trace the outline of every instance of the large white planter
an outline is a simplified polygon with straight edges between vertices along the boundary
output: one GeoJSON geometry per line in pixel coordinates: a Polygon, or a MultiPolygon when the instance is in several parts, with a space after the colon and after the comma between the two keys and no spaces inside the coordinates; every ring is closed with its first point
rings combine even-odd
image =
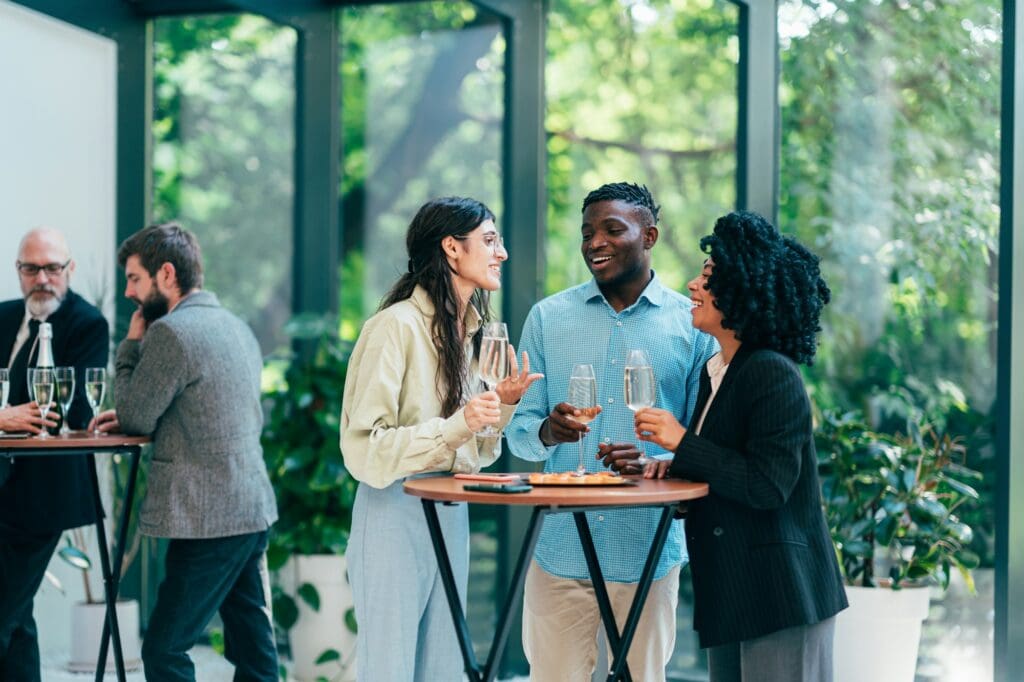
{"type": "Polygon", "coordinates": [[[895,591],[887,588],[871,588],[846,586],[846,591],[850,606],[838,615],[834,646],[836,682],[914,682],[922,623],[928,614],[930,592],[927,587],[907,588],[895,591]]]}
{"type": "Polygon", "coordinates": [[[355,679],[355,636],[344,623],[345,612],[353,606],[351,591],[347,578],[345,557],[336,555],[297,555],[290,566],[294,572],[294,585],[296,590],[304,583],[310,583],[316,588],[320,601],[319,611],[314,611],[303,599],[296,597],[300,616],[290,632],[290,643],[294,665],[293,676],[303,682],[312,682],[323,676],[330,680],[338,679],[339,663],[335,661],[319,665],[314,664],[324,651],[334,649],[341,654],[341,661],[344,671],[340,679],[344,681],[355,679]]]}
{"type": "MultiPolygon", "coordinates": [[[[95,672],[106,609],[105,603],[91,603],[79,602],[72,605],[71,622],[71,655],[67,668],[74,672],[95,672]]],[[[116,609],[125,667],[128,670],[137,670],[141,665],[139,631],[140,633],[139,606],[136,600],[117,601],[116,609]]],[[[113,646],[111,640],[106,663],[106,671],[111,672],[115,670],[113,646]]]]}

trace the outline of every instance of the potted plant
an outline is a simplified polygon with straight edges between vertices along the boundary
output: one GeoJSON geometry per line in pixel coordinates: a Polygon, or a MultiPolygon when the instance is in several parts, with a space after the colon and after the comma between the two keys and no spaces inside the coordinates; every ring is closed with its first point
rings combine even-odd
{"type": "Polygon", "coordinates": [[[271,532],[267,563],[275,575],[273,612],[277,624],[288,633],[295,674],[301,680],[346,679],[354,675],[355,621],[344,556],[351,524],[351,513],[357,483],[345,469],[339,446],[340,411],[350,346],[338,338],[334,322],[323,318],[299,317],[287,324],[288,334],[304,343],[302,350],[282,362],[271,360],[266,368],[264,398],[269,411],[262,437],[266,465],[276,493],[280,517],[271,532]]]}
{"type": "Polygon", "coordinates": [[[844,682],[881,679],[910,682],[914,678],[921,625],[928,613],[929,585],[947,588],[952,570],[959,571],[973,592],[971,570],[978,565],[978,556],[969,549],[972,529],[958,518],[957,510],[979,498],[971,483],[981,476],[964,464],[966,450],[958,439],[939,432],[923,420],[908,419],[906,433],[886,434],[872,432],[856,414],[824,413],[818,426],[816,440],[825,513],[847,587],[850,608],[840,614],[837,624],[835,656],[838,678],[844,682]]]}
{"type": "MultiPolygon", "coordinates": [[[[90,526],[69,530],[65,535],[65,545],[57,553],[67,563],[80,570],[83,582],[84,600],[73,604],[71,618],[71,649],[68,669],[74,672],[95,672],[97,659],[106,612],[106,604],[102,586],[94,590],[91,573],[94,563],[90,553],[99,549],[89,530],[90,526]]],[[[141,668],[140,625],[139,601],[132,599],[118,599],[116,608],[126,670],[141,668]]],[[[130,462],[120,455],[114,455],[109,467],[113,484],[112,505],[108,527],[108,547],[114,548],[114,539],[118,534],[118,521],[121,517],[130,462]]],[[[135,531],[140,501],[144,494],[145,472],[140,466],[127,537],[129,543],[124,552],[121,567],[122,576],[139,551],[142,536],[135,531]]],[[[111,654],[107,660],[107,670],[113,670],[114,659],[111,654]]],[[[50,575],[51,582],[57,580],[50,575]]]]}

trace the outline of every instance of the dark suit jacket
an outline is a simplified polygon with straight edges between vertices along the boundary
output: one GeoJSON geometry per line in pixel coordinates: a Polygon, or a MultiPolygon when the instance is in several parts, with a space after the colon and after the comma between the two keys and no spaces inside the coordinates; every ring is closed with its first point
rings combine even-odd
{"type": "MultiPolygon", "coordinates": [[[[31,533],[49,533],[96,522],[96,514],[87,458],[81,456],[65,457],[22,457],[16,459],[9,478],[0,489],[0,526],[31,533]]],[[[62,304],[47,320],[52,326],[54,362],[59,366],[72,366],[76,368],[76,384],[75,395],[68,417],[70,428],[77,429],[87,426],[92,413],[85,396],[83,371],[87,367],[107,367],[109,347],[109,331],[107,322],[99,310],[70,290],[62,304]]],[[[0,363],[6,365],[25,313],[24,299],[0,302],[0,363]]],[[[29,401],[25,374],[11,377],[9,403],[15,406],[29,401]]]]}
{"type": "Polygon", "coordinates": [[[699,434],[693,432],[710,395],[710,381],[706,368],[702,373],[693,419],[675,454],[669,474],[710,484],[710,496],[691,504],[685,527],[695,596],[694,626],[703,648],[751,639],[790,627],[818,623],[848,606],[834,550],[822,511],[809,401],[797,365],[780,353],[741,346],[732,360],[699,434]]]}

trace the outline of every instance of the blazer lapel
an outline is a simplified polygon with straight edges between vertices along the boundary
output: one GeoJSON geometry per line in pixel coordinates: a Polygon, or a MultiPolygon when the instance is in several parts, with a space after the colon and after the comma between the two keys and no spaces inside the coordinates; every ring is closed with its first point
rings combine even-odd
{"type": "MultiPolygon", "coordinates": [[[[716,394],[715,401],[709,410],[704,426],[706,427],[721,400],[726,394],[742,366],[757,348],[742,343],[728,367],[716,394]]],[[[688,429],[695,430],[699,419],[711,394],[710,379],[706,363],[700,375],[697,403],[693,412],[688,429]]]]}
{"type": "Polygon", "coordinates": [[[688,430],[695,430],[698,421],[710,396],[710,379],[706,363],[701,370],[698,386],[698,391],[697,398],[694,409],[691,415],[691,419],[688,426],[688,430]]]}

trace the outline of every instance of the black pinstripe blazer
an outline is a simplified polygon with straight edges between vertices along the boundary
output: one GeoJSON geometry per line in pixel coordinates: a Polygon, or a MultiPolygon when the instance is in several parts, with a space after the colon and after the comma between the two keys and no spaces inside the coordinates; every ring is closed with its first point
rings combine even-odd
{"type": "Polygon", "coordinates": [[[669,474],[710,484],[710,496],[692,504],[685,524],[695,598],[694,626],[703,648],[755,638],[789,627],[818,623],[847,607],[845,591],[822,510],[809,402],[798,367],[790,358],[776,352],[742,345],[732,360],[698,436],[693,430],[710,396],[710,381],[706,367],[702,372],[693,419],[676,452],[669,474]]]}

